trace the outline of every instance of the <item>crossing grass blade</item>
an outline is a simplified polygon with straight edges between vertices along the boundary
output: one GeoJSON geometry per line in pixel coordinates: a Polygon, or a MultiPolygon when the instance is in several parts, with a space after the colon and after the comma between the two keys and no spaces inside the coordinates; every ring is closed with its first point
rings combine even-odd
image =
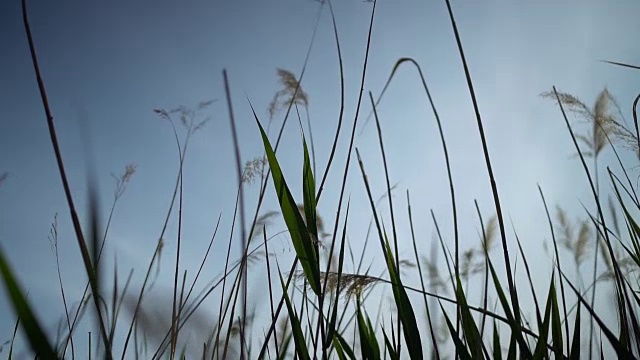
{"type": "Polygon", "coordinates": [[[287,359],[287,351],[290,344],[292,338],[292,334],[288,334],[283,343],[281,346],[279,360],[283,360],[287,359]]]}
{"type": "Polygon", "coordinates": [[[256,118],[262,137],[269,164],[274,185],[283,217],[288,228],[293,245],[304,272],[306,278],[315,294],[319,296],[321,292],[318,260],[316,250],[307,227],[297,207],[297,205],[286,183],[277,159],[266,134],[258,119],[256,118]]]}
{"type": "Polygon", "coordinates": [[[340,360],[343,360],[347,358],[351,360],[355,360],[357,359],[353,350],[345,339],[337,331],[333,339],[333,344],[336,350],[336,352],[340,360]]]}
{"type": "Polygon", "coordinates": [[[17,315],[21,320],[22,325],[30,345],[37,357],[44,359],[58,359],[57,355],[47,338],[18,284],[17,280],[7,261],[1,248],[0,251],[0,268],[7,293],[9,297],[17,315]]]}
{"type": "Polygon", "coordinates": [[[288,295],[286,286],[282,277],[282,275],[279,271],[280,282],[283,290],[283,294],[289,315],[290,320],[292,327],[292,334],[294,339],[295,349],[297,355],[299,359],[304,360],[310,360],[310,358],[305,339],[304,335],[301,328],[300,322],[296,313],[292,305],[288,295]]]}

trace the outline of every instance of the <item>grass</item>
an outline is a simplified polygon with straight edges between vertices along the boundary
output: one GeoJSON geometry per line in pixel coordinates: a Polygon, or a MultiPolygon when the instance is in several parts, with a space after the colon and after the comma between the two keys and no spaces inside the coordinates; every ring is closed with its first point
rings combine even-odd
{"type": "MultiPolygon", "coordinates": [[[[589,183],[595,206],[573,223],[562,206],[552,216],[542,188],[538,187],[553,243],[553,266],[547,289],[535,288],[531,268],[515,228],[509,238],[481,115],[463,45],[449,0],[445,0],[473,106],[496,214],[486,219],[475,202],[481,231],[477,247],[461,250],[457,202],[444,127],[419,63],[411,58],[401,58],[396,62],[377,101],[364,87],[377,1],[373,1],[357,105],[348,140],[343,138],[345,91],[339,33],[330,0],[321,4],[330,9],[340,70],[341,90],[340,112],[326,167],[318,169],[312,128],[309,107],[310,95],[301,87],[315,31],[300,77],[288,70],[277,69],[281,87],[270,104],[267,129],[249,101],[264,148],[264,155],[242,163],[227,72],[223,72],[226,101],[232,132],[236,170],[236,198],[223,273],[207,283],[199,294],[195,292],[215,239],[220,237],[217,225],[192,283],[187,285],[187,272],[181,270],[181,248],[184,162],[191,136],[207,123],[196,116],[213,102],[202,102],[194,109],[155,110],[156,114],[171,125],[179,155],[179,167],[171,204],[139,290],[131,289],[132,271],[122,286],[116,263],[110,291],[105,290],[106,275],[100,261],[116,206],[137,169],[130,164],[116,180],[112,206],[103,230],[95,189],[90,184],[89,231],[81,229],[68,181],[27,15],[26,0],[22,0],[23,18],[52,145],[88,281],[78,306],[70,306],[60,272],[56,221],[52,226],[50,239],[58,267],[59,286],[64,306],[64,334],[54,340],[45,333],[3,252],[0,248],[0,273],[17,318],[8,358],[12,357],[16,332],[21,329],[37,359],[105,357],[185,358],[188,346],[204,358],[279,358],[320,359],[478,358],[575,359],[613,352],[622,359],[640,357],[640,303],[636,271],[640,264],[640,202],[627,170],[618,153],[618,146],[640,154],[636,108],[640,94],[632,106],[634,128],[629,126],[615,98],[604,88],[592,108],[573,95],[555,89],[540,95],[556,103],[589,183]],[[448,176],[454,243],[446,241],[432,212],[437,238],[430,256],[426,257],[418,251],[419,234],[415,234],[410,192],[406,191],[406,216],[392,196],[397,187],[391,183],[378,107],[397,71],[408,64],[415,69],[439,131],[448,176]],[[364,249],[375,248],[385,261],[382,274],[366,264],[365,250],[356,255],[348,242],[351,200],[344,189],[355,157],[372,218],[364,249]],[[144,301],[154,286],[160,264],[167,224],[174,210],[179,220],[169,321],[164,323],[148,312],[144,301]],[[371,115],[375,121],[384,176],[385,195],[375,201],[364,158],[354,141],[363,101],[371,103],[371,115]],[[303,165],[299,177],[284,174],[279,163],[278,149],[284,129],[292,114],[297,118],[301,136],[303,165]],[[250,304],[249,267],[260,267],[266,272],[268,299],[259,304],[250,304]],[[602,282],[612,286],[617,315],[616,321],[605,320],[596,310],[596,293],[603,291],[602,282]],[[97,346],[89,333],[88,353],[80,353],[79,344],[85,336],[76,331],[86,312],[92,310],[99,336],[97,346]],[[296,254],[294,262],[283,265],[269,247],[275,236],[286,236],[296,254]],[[405,220],[410,224],[413,259],[400,258],[397,225],[405,220]],[[332,228],[318,212],[318,205],[325,196],[337,196],[337,209],[332,228]],[[600,153],[610,147],[622,168],[622,174],[602,167],[600,153]],[[371,302],[390,292],[393,310],[371,317],[375,309],[371,302]],[[197,312],[217,293],[218,318],[205,318],[197,312]],[[341,174],[340,192],[330,194],[323,191],[329,172],[341,174]],[[180,341],[189,325],[207,336],[202,344],[180,341]],[[522,261],[531,299],[516,281],[516,253],[522,261]],[[244,188],[259,183],[259,197],[254,209],[248,208],[244,188]],[[576,134],[568,117],[573,113],[591,126],[587,134],[576,134]],[[593,242],[593,271],[588,279],[579,275],[593,242]],[[263,211],[266,191],[277,194],[278,211],[263,211]],[[275,143],[269,136],[272,118],[285,113],[275,143]],[[281,234],[271,233],[271,222],[281,217],[287,230],[281,234]],[[302,180],[302,199],[296,199],[288,184],[302,180]],[[237,261],[232,260],[231,244],[239,239],[242,246],[237,261]],[[269,311],[268,323],[255,324],[256,311],[269,311]],[[340,140],[349,144],[344,158],[338,159],[336,149],[340,140]],[[567,277],[566,260],[572,260],[577,279],[567,277]],[[606,201],[600,172],[612,189],[606,201]],[[387,200],[388,217],[379,211],[380,202],[387,200]],[[187,135],[181,139],[175,125],[185,127],[187,135]],[[480,284],[480,295],[475,297],[471,282],[480,284]],[[130,322],[123,324],[123,309],[130,311],[130,322]],[[410,286],[411,273],[419,280],[419,287],[410,286]],[[446,273],[436,262],[444,258],[446,273]],[[342,170],[331,166],[344,160],[342,170]],[[524,309],[522,304],[531,302],[534,308],[524,309]]],[[[639,67],[612,61],[605,62],[634,71],[639,67]]],[[[0,183],[11,179],[6,172],[0,176],[0,183]]]]}

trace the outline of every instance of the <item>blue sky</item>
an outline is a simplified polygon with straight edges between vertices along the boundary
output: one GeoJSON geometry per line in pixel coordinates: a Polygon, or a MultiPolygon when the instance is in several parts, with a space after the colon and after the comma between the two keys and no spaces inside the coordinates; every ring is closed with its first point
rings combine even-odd
{"type": "MultiPolygon", "coordinates": [[[[228,71],[243,161],[261,155],[262,144],[246,98],[254,104],[263,123],[267,123],[267,105],[278,89],[276,67],[300,73],[320,4],[305,0],[252,1],[112,1],[107,4],[68,0],[54,3],[31,0],[29,4],[30,20],[72,190],[83,219],[87,192],[84,146],[90,146],[95,156],[91,159],[98,175],[104,216],[110,205],[113,188],[110,173],[121,173],[127,163],[137,163],[137,171],[117,208],[108,244],[108,263],[112,263],[116,253],[123,278],[129,268],[135,268],[134,283],[139,284],[160,233],[175,180],[179,159],[170,126],[152,113],[155,108],[195,107],[202,100],[219,99],[204,113],[212,119],[192,140],[185,165],[185,193],[183,266],[194,273],[220,214],[222,219],[212,258],[206,268],[210,278],[222,271],[235,197],[235,166],[222,81],[222,68],[228,71]],[[91,143],[83,143],[83,124],[88,124],[91,143]]],[[[591,205],[587,184],[559,111],[551,102],[537,96],[554,85],[591,103],[606,85],[630,118],[630,105],[637,92],[637,73],[598,62],[602,59],[638,63],[640,52],[628,35],[640,31],[635,16],[640,9],[636,2],[564,1],[525,2],[490,0],[452,3],[478,97],[506,219],[512,219],[530,258],[541,258],[539,284],[548,283],[549,261],[541,246],[550,236],[536,186],[539,182],[551,204],[562,203],[574,217],[582,216],[580,201],[591,205]]],[[[62,276],[71,298],[77,299],[85,283],[81,263],[52,150],[22,24],[19,0],[1,2],[0,8],[0,170],[11,174],[0,187],[0,243],[46,325],[51,329],[63,313],[52,251],[47,237],[53,216],[58,213],[62,276]]],[[[494,212],[475,119],[444,1],[382,1],[378,2],[364,90],[378,96],[397,58],[410,56],[420,63],[441,116],[450,152],[460,212],[462,247],[476,245],[478,224],[473,202],[477,198],[486,217],[494,212]]],[[[402,68],[379,108],[392,182],[399,183],[394,205],[401,218],[401,256],[411,257],[404,191],[410,189],[420,246],[428,251],[434,230],[428,210],[434,209],[447,241],[453,243],[447,181],[437,128],[414,68],[402,68]]],[[[345,69],[345,129],[319,211],[332,225],[346,153],[347,134],[354,119],[372,3],[351,0],[334,3],[345,69]]],[[[302,86],[310,97],[310,111],[319,166],[324,169],[337,123],[340,94],[337,54],[328,9],[323,7],[316,38],[302,86]]],[[[353,161],[347,189],[352,201],[349,236],[353,248],[361,248],[370,216],[359,170],[353,161]]],[[[298,126],[292,120],[285,131],[280,160],[296,196],[300,196],[301,145],[298,126]]],[[[376,197],[385,191],[375,127],[371,124],[356,138],[376,197]]],[[[170,222],[160,284],[170,287],[177,226],[175,215],[170,222]]],[[[10,338],[14,316],[4,296],[0,300],[0,341],[10,338]]],[[[277,244],[284,265],[290,261],[292,251],[284,236],[277,244]]],[[[247,214],[253,216],[257,185],[248,189],[247,214]]],[[[366,252],[370,263],[382,258],[375,245],[366,252]]],[[[365,91],[360,124],[371,109],[365,91]]],[[[263,211],[277,209],[271,192],[263,211]]],[[[251,283],[258,287],[262,279],[257,275],[251,283]]],[[[276,223],[273,232],[284,227],[276,223]]]]}

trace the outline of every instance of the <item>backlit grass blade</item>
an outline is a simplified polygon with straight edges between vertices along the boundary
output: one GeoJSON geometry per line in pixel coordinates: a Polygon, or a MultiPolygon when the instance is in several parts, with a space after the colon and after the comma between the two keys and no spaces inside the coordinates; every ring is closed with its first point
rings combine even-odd
{"type": "Polygon", "coordinates": [[[4,252],[0,248],[0,268],[7,293],[17,315],[21,320],[22,325],[30,345],[37,357],[44,359],[58,359],[57,355],[48,340],[18,284],[13,272],[5,259],[4,252]]]}
{"type": "Polygon", "coordinates": [[[294,199],[286,183],[277,159],[266,134],[262,126],[256,118],[257,125],[259,126],[268,160],[274,185],[284,219],[288,229],[298,258],[302,266],[305,275],[312,289],[316,295],[320,295],[320,280],[318,263],[314,245],[294,199]]]}
{"type": "Polygon", "coordinates": [[[300,322],[296,313],[291,303],[288,295],[286,286],[282,277],[282,273],[279,273],[281,284],[283,291],[283,295],[288,311],[290,320],[292,327],[292,334],[294,339],[295,349],[297,355],[299,359],[304,360],[310,360],[310,359],[305,339],[301,327],[300,322]]]}

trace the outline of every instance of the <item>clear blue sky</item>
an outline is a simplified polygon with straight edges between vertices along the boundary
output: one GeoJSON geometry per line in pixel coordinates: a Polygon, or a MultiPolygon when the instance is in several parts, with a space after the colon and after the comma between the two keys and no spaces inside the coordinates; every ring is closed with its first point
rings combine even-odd
{"type": "MultiPolygon", "coordinates": [[[[69,0],[56,3],[30,0],[30,20],[74,198],[83,211],[87,192],[84,147],[91,146],[99,180],[104,217],[110,205],[113,186],[110,173],[120,173],[126,164],[135,163],[138,169],[116,212],[105,258],[112,265],[116,253],[122,280],[129,268],[135,267],[134,283],[138,285],[159,236],[178,168],[178,157],[171,128],[151,110],[195,105],[202,100],[219,99],[205,112],[212,120],[194,136],[185,166],[184,265],[193,275],[218,218],[222,214],[220,233],[207,272],[210,278],[222,270],[235,197],[235,168],[221,70],[228,70],[244,162],[260,155],[262,143],[246,97],[253,103],[265,124],[268,103],[278,89],[276,67],[300,73],[320,4],[311,0],[237,1],[114,1],[102,3],[69,0]],[[90,126],[91,144],[83,144],[83,120],[90,126]]],[[[606,85],[630,118],[630,105],[637,92],[638,73],[601,63],[599,59],[639,63],[640,51],[632,35],[640,30],[636,17],[640,7],[635,1],[614,2],[566,0],[528,2],[489,0],[469,2],[452,2],[480,104],[496,176],[507,219],[512,219],[530,256],[544,258],[539,281],[546,284],[550,267],[541,243],[550,236],[535,184],[540,182],[550,203],[563,203],[574,216],[582,215],[580,201],[591,204],[585,179],[557,106],[537,95],[554,85],[591,103],[606,85]]],[[[47,237],[53,216],[58,213],[62,276],[69,297],[77,300],[84,285],[84,275],[48,133],[23,28],[19,0],[0,2],[0,172],[11,174],[0,187],[0,243],[47,327],[52,330],[63,312],[52,251],[47,237]]],[[[365,90],[378,95],[398,57],[413,56],[422,66],[444,123],[457,190],[463,247],[475,245],[477,224],[473,202],[477,198],[486,216],[494,212],[475,121],[444,1],[379,1],[375,20],[365,90]]],[[[395,207],[402,216],[400,248],[404,257],[412,256],[406,222],[404,192],[409,188],[422,249],[428,250],[433,231],[429,210],[434,209],[448,242],[452,237],[447,181],[437,128],[413,67],[402,69],[379,109],[385,139],[392,183],[400,182],[395,207]]],[[[324,7],[303,87],[310,97],[310,110],[320,168],[326,164],[339,113],[339,78],[337,56],[328,9],[324,7]]],[[[349,129],[354,117],[372,3],[347,0],[334,3],[345,68],[346,103],[345,122],[349,129]]],[[[353,165],[347,190],[353,202],[349,241],[358,250],[371,216],[358,169],[353,165]]],[[[300,196],[301,147],[298,127],[293,120],[286,130],[280,158],[296,196],[300,196]]],[[[376,195],[384,193],[384,181],[375,129],[372,122],[357,139],[376,195]]],[[[346,130],[319,212],[332,224],[338,197],[339,175],[346,159],[346,130]]],[[[171,285],[177,221],[170,221],[160,285],[171,285]]],[[[14,316],[3,295],[0,299],[0,340],[10,338],[14,316]]],[[[287,265],[292,252],[284,236],[276,246],[287,265]]],[[[251,217],[255,204],[255,184],[247,197],[247,214],[251,217]]],[[[377,246],[368,251],[369,262],[381,259],[377,246]]],[[[277,209],[272,193],[263,209],[277,209]]],[[[365,93],[362,114],[367,115],[371,108],[365,93]]],[[[251,285],[260,288],[261,277],[256,275],[251,285]]]]}

